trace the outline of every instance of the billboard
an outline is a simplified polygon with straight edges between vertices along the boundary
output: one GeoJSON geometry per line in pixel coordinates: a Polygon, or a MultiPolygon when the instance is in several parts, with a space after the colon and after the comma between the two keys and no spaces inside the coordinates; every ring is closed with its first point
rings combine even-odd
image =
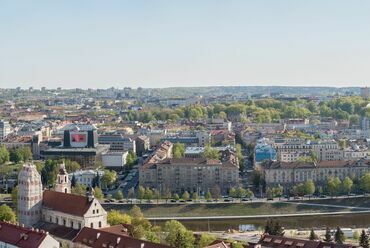
{"type": "Polygon", "coordinates": [[[87,145],[87,132],[71,132],[70,134],[70,138],[71,146],[74,147],[86,147],[87,145]]]}

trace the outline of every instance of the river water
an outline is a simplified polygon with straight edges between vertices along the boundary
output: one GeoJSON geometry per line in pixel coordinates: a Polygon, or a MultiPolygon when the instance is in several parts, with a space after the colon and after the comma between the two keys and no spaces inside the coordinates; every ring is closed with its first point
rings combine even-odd
{"type": "MultiPolygon", "coordinates": [[[[352,228],[366,228],[370,227],[370,213],[353,213],[353,214],[318,216],[290,217],[278,217],[274,219],[279,221],[284,228],[289,229],[299,229],[322,228],[331,227],[329,228],[334,228],[338,226],[352,228]]],[[[180,220],[188,229],[195,231],[224,231],[228,229],[239,229],[239,225],[249,225],[256,230],[263,229],[267,219],[265,218],[249,218],[247,219],[236,219],[214,220],[180,220]]],[[[152,221],[153,224],[159,225],[163,225],[165,221],[152,221]]]]}

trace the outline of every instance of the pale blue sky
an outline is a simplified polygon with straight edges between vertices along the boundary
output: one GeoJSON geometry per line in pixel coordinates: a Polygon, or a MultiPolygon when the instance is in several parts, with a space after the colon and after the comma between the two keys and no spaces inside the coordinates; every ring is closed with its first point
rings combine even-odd
{"type": "Polygon", "coordinates": [[[125,1],[95,0],[43,0],[0,0],[0,87],[14,87],[19,86],[80,88],[137,87],[197,86],[220,85],[296,85],[361,86],[370,82],[370,1],[364,0],[348,1],[334,0],[265,0],[234,0],[186,0],[182,1],[170,0],[125,1]]]}

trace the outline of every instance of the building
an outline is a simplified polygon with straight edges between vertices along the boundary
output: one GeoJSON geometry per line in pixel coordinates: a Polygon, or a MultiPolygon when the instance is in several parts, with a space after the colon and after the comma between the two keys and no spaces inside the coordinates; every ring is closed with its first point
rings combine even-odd
{"type": "Polygon", "coordinates": [[[219,187],[222,192],[227,192],[229,188],[237,186],[239,182],[239,166],[238,161],[234,153],[229,150],[222,152],[221,159],[193,158],[183,157],[185,158],[172,158],[172,148],[173,144],[167,141],[162,144],[154,153],[151,157],[149,157],[139,169],[139,184],[145,187],[155,188],[161,191],[169,189],[175,192],[182,192],[186,191],[191,192],[205,193],[215,187],[219,187]]]}
{"type": "Polygon", "coordinates": [[[40,157],[44,159],[58,159],[62,158],[67,159],[78,162],[82,168],[93,167],[97,161],[102,161],[102,154],[107,152],[109,149],[109,145],[99,145],[98,142],[96,128],[88,126],[80,129],[78,126],[74,126],[73,125],[74,129],[70,129],[64,130],[63,141],[63,145],[56,147],[50,147],[44,150],[40,151],[40,157]]]}
{"type": "Polygon", "coordinates": [[[5,137],[6,139],[7,135],[11,133],[11,128],[9,124],[9,122],[2,120],[0,122],[0,141],[2,141],[5,137]]]}
{"type": "Polygon", "coordinates": [[[104,247],[109,248],[109,247],[122,248],[134,247],[141,248],[171,248],[165,245],[154,243],[147,241],[141,240],[131,237],[125,233],[117,232],[111,230],[112,228],[95,229],[84,227],[73,240],[77,247],[85,248],[89,247],[98,248],[104,247]]]}
{"type": "Polygon", "coordinates": [[[257,143],[254,150],[254,164],[256,165],[266,160],[276,160],[277,158],[277,154],[275,149],[272,145],[262,141],[262,142],[257,143]]]}
{"type": "Polygon", "coordinates": [[[104,171],[98,170],[93,170],[89,169],[91,170],[80,170],[76,171],[73,173],[69,174],[69,180],[71,181],[73,177],[74,176],[77,183],[78,183],[85,186],[86,187],[92,187],[93,185],[94,179],[99,175],[100,179],[104,174],[104,171]]]}
{"type": "Polygon", "coordinates": [[[143,135],[141,135],[136,138],[136,152],[138,156],[141,156],[147,152],[150,148],[150,141],[148,137],[143,135]]]}
{"type": "Polygon", "coordinates": [[[0,221],[0,248],[11,248],[15,247],[26,248],[59,248],[60,246],[59,242],[52,237],[49,233],[42,230],[31,228],[26,227],[21,225],[14,224],[0,221]]]}
{"type": "Polygon", "coordinates": [[[267,187],[272,187],[280,185],[288,189],[292,186],[297,184],[306,182],[308,180],[313,180],[318,185],[325,185],[330,177],[339,177],[342,181],[346,176],[359,178],[366,173],[370,172],[370,160],[360,159],[360,160],[344,161],[346,160],[330,161],[322,161],[317,163],[311,162],[293,162],[271,161],[264,163],[262,167],[261,167],[267,187]]]}
{"type": "Polygon", "coordinates": [[[72,229],[78,230],[86,226],[93,228],[101,228],[107,226],[107,214],[100,204],[98,200],[94,198],[92,189],[88,192],[87,196],[74,195],[66,192],[70,192],[70,188],[66,189],[65,187],[69,187],[69,181],[66,177],[66,173],[62,164],[59,174],[57,176],[56,191],[47,190],[42,191],[41,177],[37,171],[35,165],[31,164],[25,164],[19,174],[18,213],[19,222],[27,226],[33,226],[37,225],[43,227],[42,223],[50,223],[72,229]]]}
{"type": "Polygon", "coordinates": [[[122,169],[126,163],[127,158],[128,154],[128,151],[122,152],[111,152],[113,151],[105,153],[102,156],[102,161],[104,166],[109,168],[116,169],[122,169]]]}
{"type": "Polygon", "coordinates": [[[119,152],[132,151],[136,153],[136,147],[135,140],[131,138],[126,137],[121,134],[115,134],[113,135],[99,135],[98,140],[99,144],[108,145],[110,145],[109,151],[119,152]]]}
{"type": "Polygon", "coordinates": [[[55,187],[55,191],[65,193],[71,193],[71,183],[69,179],[68,174],[65,168],[65,164],[63,163],[60,167],[59,172],[57,176],[57,183],[55,187]]]}
{"type": "Polygon", "coordinates": [[[259,241],[255,244],[250,243],[248,247],[253,248],[283,248],[281,247],[289,248],[353,248],[356,247],[349,244],[341,244],[316,240],[308,240],[292,238],[287,237],[283,236],[276,236],[272,235],[264,234],[259,241]]]}

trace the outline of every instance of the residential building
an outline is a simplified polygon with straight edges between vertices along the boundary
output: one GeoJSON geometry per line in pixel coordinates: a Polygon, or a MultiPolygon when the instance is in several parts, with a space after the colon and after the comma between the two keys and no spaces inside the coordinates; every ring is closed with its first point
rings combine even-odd
{"type": "Polygon", "coordinates": [[[232,151],[228,150],[222,153],[221,159],[193,158],[186,157],[177,159],[172,157],[172,148],[173,144],[169,142],[165,142],[155,151],[153,155],[146,160],[139,170],[139,184],[145,187],[155,188],[161,191],[167,188],[175,192],[183,192],[183,191],[204,193],[215,187],[219,187],[222,192],[227,192],[229,188],[237,186],[239,182],[239,166],[238,161],[235,155],[232,151]]]}
{"type": "Polygon", "coordinates": [[[69,179],[70,182],[74,176],[77,183],[86,187],[92,187],[93,185],[94,179],[99,175],[100,179],[104,174],[104,171],[100,170],[95,170],[89,169],[91,170],[78,170],[68,175],[69,179]]]}
{"type": "Polygon", "coordinates": [[[137,137],[135,141],[136,141],[136,152],[138,156],[141,156],[147,152],[150,148],[150,140],[147,136],[141,135],[137,137]]]}
{"type": "Polygon", "coordinates": [[[2,120],[0,122],[0,141],[2,141],[5,137],[6,139],[7,135],[11,133],[11,128],[9,124],[9,122],[2,120]]]}
{"type": "Polygon", "coordinates": [[[116,169],[122,169],[126,164],[126,160],[128,155],[128,151],[122,152],[115,152],[109,151],[109,152],[102,154],[102,162],[104,166],[109,168],[116,169]]]}
{"type": "Polygon", "coordinates": [[[59,248],[60,246],[59,242],[52,237],[49,233],[42,230],[26,227],[24,225],[14,224],[6,222],[0,221],[0,248],[17,248],[15,247],[23,248],[59,248]]]}
{"type": "Polygon", "coordinates": [[[322,185],[326,184],[327,180],[332,177],[339,177],[342,181],[346,176],[350,177],[354,176],[358,178],[364,174],[370,172],[370,160],[361,159],[359,160],[352,160],[322,161],[317,163],[311,162],[293,162],[271,161],[263,164],[262,169],[265,181],[268,187],[272,187],[278,185],[288,188],[299,183],[303,183],[310,179],[314,181],[318,185],[322,185]]]}

